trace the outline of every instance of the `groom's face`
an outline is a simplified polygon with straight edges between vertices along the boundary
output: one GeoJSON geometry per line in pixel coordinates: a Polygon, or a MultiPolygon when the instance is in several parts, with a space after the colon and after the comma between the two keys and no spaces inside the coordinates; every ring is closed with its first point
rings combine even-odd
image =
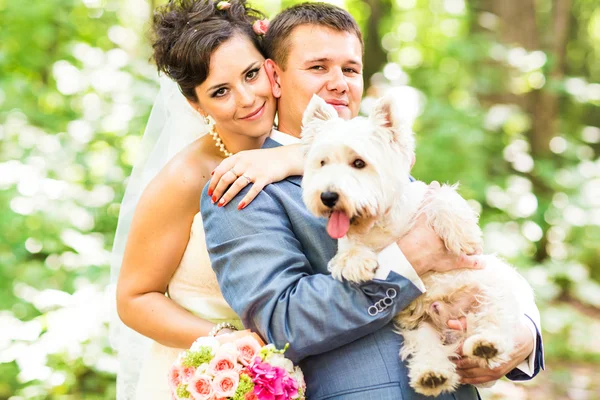
{"type": "Polygon", "coordinates": [[[277,66],[278,86],[274,91],[279,98],[279,109],[286,108],[285,114],[292,120],[288,124],[292,125],[299,130],[303,113],[313,95],[316,94],[335,107],[340,117],[347,119],[355,117],[358,113],[363,91],[362,60],[362,44],[354,33],[337,31],[329,28],[316,25],[302,25],[295,28],[290,35],[290,47],[284,69],[277,66]]]}

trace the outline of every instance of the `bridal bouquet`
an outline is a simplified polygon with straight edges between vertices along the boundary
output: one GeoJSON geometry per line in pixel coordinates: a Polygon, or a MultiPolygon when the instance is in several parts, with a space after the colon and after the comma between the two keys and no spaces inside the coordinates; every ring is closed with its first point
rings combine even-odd
{"type": "Polygon", "coordinates": [[[169,383],[173,399],[218,400],[226,399],[243,400],[275,400],[304,399],[306,388],[302,371],[283,355],[285,350],[278,350],[272,345],[264,345],[257,335],[245,331],[217,337],[204,337],[197,339],[189,350],[181,353],[169,372],[169,383]]]}

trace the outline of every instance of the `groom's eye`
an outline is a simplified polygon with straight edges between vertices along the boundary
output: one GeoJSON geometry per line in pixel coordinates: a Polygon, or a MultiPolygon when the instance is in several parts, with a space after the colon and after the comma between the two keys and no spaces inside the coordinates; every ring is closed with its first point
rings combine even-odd
{"type": "Polygon", "coordinates": [[[324,67],[320,65],[317,65],[310,67],[310,69],[315,70],[323,70],[324,68],[324,67]]]}
{"type": "Polygon", "coordinates": [[[362,169],[366,167],[366,162],[361,159],[357,159],[353,162],[352,166],[357,169],[362,169]]]}

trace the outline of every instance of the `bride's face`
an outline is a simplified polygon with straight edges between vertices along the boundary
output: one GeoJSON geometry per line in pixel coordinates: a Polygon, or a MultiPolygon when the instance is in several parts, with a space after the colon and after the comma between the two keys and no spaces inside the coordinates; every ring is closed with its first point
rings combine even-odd
{"type": "Polygon", "coordinates": [[[248,38],[242,35],[236,35],[220,46],[211,55],[208,78],[195,89],[198,99],[198,107],[203,114],[208,114],[215,120],[217,129],[221,136],[228,136],[230,141],[238,135],[256,137],[261,136],[271,131],[276,110],[276,103],[272,93],[269,81],[264,69],[264,58],[248,38]]]}

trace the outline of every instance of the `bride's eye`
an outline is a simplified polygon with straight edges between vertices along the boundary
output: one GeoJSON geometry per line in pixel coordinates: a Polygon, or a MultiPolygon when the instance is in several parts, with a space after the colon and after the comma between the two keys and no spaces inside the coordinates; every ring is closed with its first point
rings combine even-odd
{"type": "Polygon", "coordinates": [[[221,88],[219,89],[213,93],[213,97],[222,97],[227,94],[227,89],[225,88],[221,88]]]}
{"type": "Polygon", "coordinates": [[[247,73],[246,78],[247,80],[251,80],[255,79],[258,76],[260,69],[258,68],[252,70],[247,73]]]}

